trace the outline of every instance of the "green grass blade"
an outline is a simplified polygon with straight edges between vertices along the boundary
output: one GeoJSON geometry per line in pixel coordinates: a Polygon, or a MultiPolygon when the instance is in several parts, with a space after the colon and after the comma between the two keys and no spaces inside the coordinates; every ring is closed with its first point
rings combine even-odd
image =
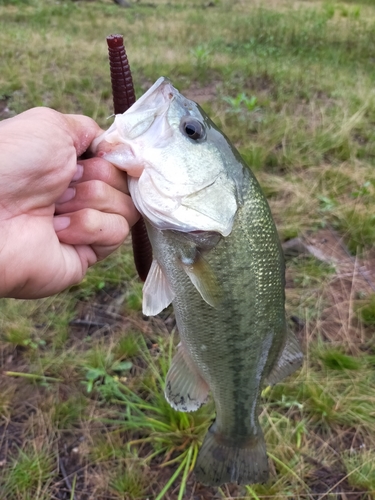
{"type": "Polygon", "coordinates": [[[186,458],[186,463],[184,471],[182,478],[180,487],[179,491],[178,500],[182,500],[184,492],[185,492],[187,479],[190,471],[191,460],[194,449],[194,447],[190,445],[186,458]]]}
{"type": "Polygon", "coordinates": [[[177,478],[184,467],[187,458],[185,456],[185,458],[178,467],[175,472],[159,494],[155,499],[156,500],[161,500],[166,492],[167,492],[173,483],[177,478]]]}
{"type": "Polygon", "coordinates": [[[250,486],[246,486],[246,488],[245,488],[248,493],[252,495],[252,498],[254,498],[254,500],[260,500],[259,496],[255,493],[255,491],[250,486]]]}
{"type": "Polygon", "coordinates": [[[77,478],[77,476],[75,473],[73,480],[71,490],[70,500],[75,500],[75,490],[77,478]]]}

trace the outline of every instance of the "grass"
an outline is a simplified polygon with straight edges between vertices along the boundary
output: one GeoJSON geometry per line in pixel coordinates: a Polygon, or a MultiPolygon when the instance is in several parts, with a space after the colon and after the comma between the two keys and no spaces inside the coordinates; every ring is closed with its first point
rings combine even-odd
{"type": "Polygon", "coordinates": [[[375,304],[374,300],[375,100],[374,90],[375,6],[373,0],[243,1],[159,0],[134,2],[133,9],[121,9],[109,0],[86,1],[0,0],[0,96],[7,96],[10,115],[41,104],[68,113],[85,113],[107,128],[112,106],[105,36],[118,32],[124,34],[138,97],[161,75],[168,76],[183,93],[198,101],[242,153],[260,181],[272,209],[282,240],[302,236],[324,253],[324,260],[299,255],[287,262],[287,313],[307,355],[302,371],[274,388],[264,388],[261,418],[270,460],[271,478],[268,484],[240,487],[206,488],[194,481],[192,471],[203,434],[213,419],[212,403],[189,415],[171,410],[163,395],[163,384],[177,338],[171,311],[145,321],[141,313],[141,286],[136,278],[129,245],[90,270],[83,282],[56,297],[35,301],[0,300],[0,497],[9,500],[96,499],[105,500],[245,498],[375,499],[374,458],[375,441],[374,342],[375,304]]]}
{"type": "Polygon", "coordinates": [[[5,469],[6,477],[2,482],[3,492],[7,498],[17,498],[17,496],[28,495],[24,498],[47,498],[42,492],[46,487],[51,479],[51,473],[55,466],[54,461],[54,457],[49,450],[39,449],[32,447],[28,447],[24,450],[19,450],[16,456],[5,469]]]}

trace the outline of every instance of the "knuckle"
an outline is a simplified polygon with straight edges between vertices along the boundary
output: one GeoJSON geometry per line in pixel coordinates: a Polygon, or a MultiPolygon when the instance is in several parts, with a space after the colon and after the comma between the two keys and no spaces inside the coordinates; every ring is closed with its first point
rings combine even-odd
{"type": "Polygon", "coordinates": [[[104,182],[100,180],[94,179],[81,184],[83,193],[82,194],[86,199],[105,200],[107,193],[107,186],[104,182]]]}
{"type": "Polygon", "coordinates": [[[119,220],[118,225],[118,229],[117,231],[118,237],[121,242],[122,243],[128,235],[130,230],[129,224],[127,220],[123,217],[121,216],[116,216],[119,220]]]}
{"type": "Polygon", "coordinates": [[[101,158],[96,157],[91,160],[93,162],[93,166],[95,169],[100,175],[101,180],[106,183],[110,183],[112,176],[112,165],[107,161],[101,158]]]}
{"type": "Polygon", "coordinates": [[[102,226],[101,221],[100,213],[99,213],[93,209],[87,208],[80,210],[78,215],[80,220],[80,225],[84,228],[86,232],[93,234],[100,230],[100,226],[102,226]]]}
{"type": "Polygon", "coordinates": [[[122,243],[129,233],[129,225],[126,219],[122,215],[104,213],[93,209],[86,208],[77,213],[77,217],[79,217],[79,224],[85,233],[87,235],[91,235],[90,240],[97,243],[99,242],[103,245],[119,245],[122,243]]]}

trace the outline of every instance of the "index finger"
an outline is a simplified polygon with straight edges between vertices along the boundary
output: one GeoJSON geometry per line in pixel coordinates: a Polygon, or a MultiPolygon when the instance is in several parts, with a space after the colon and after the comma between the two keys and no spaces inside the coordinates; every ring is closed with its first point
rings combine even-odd
{"type": "Polygon", "coordinates": [[[127,180],[127,176],[125,172],[120,170],[104,159],[98,157],[95,157],[83,160],[81,158],[78,163],[83,169],[82,175],[78,180],[73,182],[74,185],[80,183],[95,180],[100,180],[107,184],[124,193],[129,194],[127,180]]]}

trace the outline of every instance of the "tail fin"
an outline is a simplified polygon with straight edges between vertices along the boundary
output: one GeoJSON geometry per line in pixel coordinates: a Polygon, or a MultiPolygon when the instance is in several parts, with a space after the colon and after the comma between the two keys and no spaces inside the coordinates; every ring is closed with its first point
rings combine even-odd
{"type": "Polygon", "coordinates": [[[263,434],[259,426],[258,435],[253,437],[246,442],[242,443],[231,443],[231,441],[215,431],[215,422],[210,428],[207,433],[198,456],[195,468],[195,473],[196,479],[206,485],[213,486],[219,486],[225,483],[252,484],[257,483],[265,483],[268,479],[268,461],[263,434]]]}

